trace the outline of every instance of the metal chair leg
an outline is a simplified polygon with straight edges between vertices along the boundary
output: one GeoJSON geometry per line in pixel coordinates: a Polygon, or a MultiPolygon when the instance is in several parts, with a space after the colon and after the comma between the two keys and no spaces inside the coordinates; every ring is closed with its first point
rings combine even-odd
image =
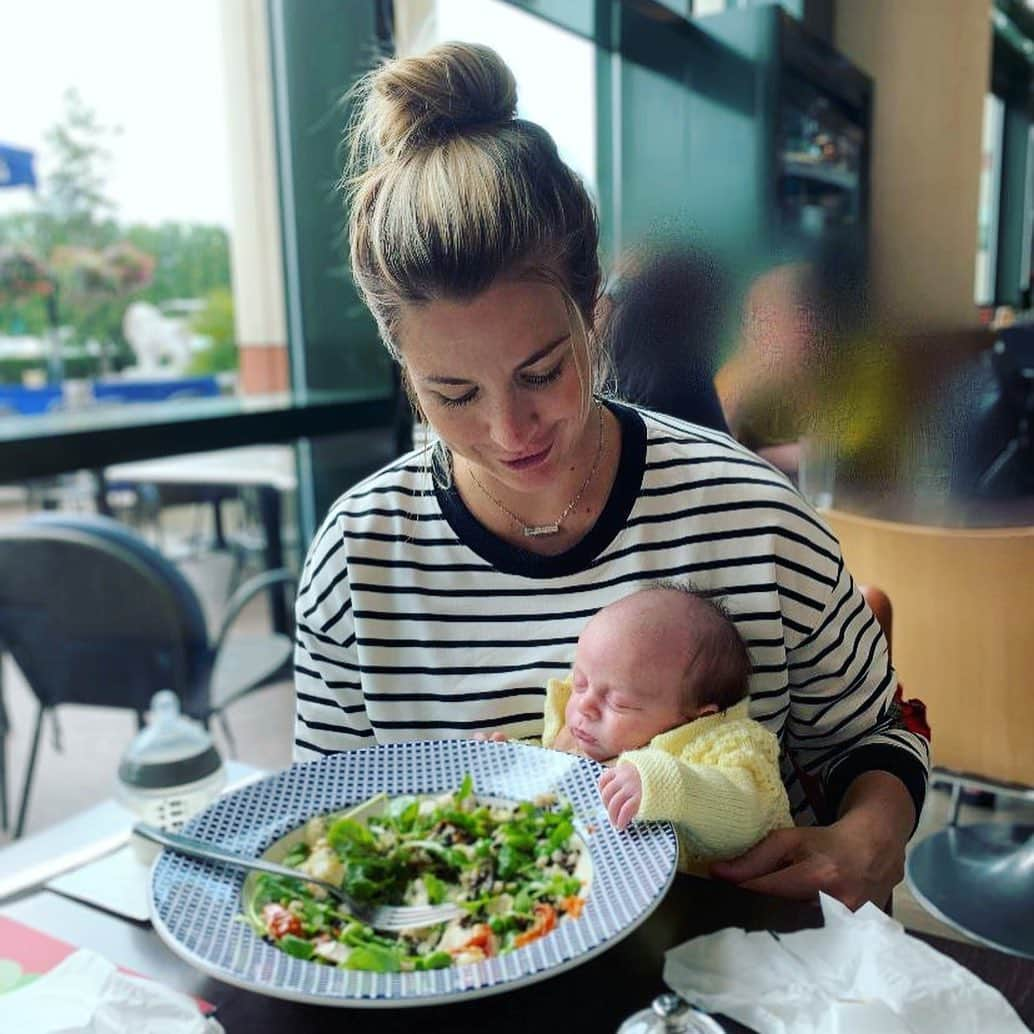
{"type": "MultiPolygon", "coordinates": [[[[7,784],[7,768],[6,747],[8,727],[6,712],[0,715],[0,830],[7,832],[9,824],[7,784]]],[[[0,698],[0,712],[3,712],[3,702],[0,698]]]]}
{"type": "Polygon", "coordinates": [[[7,769],[6,746],[10,725],[5,703],[3,672],[3,652],[0,648],[0,830],[7,832],[9,825],[7,781],[7,769]]]}
{"type": "Polygon", "coordinates": [[[237,745],[224,711],[220,711],[217,716],[219,720],[222,731],[229,747],[230,757],[236,759],[237,755],[237,745]]]}
{"type": "Polygon", "coordinates": [[[18,815],[13,835],[13,839],[18,839],[22,834],[24,827],[28,804],[41,735],[45,709],[41,704],[36,719],[28,764],[26,770],[25,778],[18,815]]]}
{"type": "Polygon", "coordinates": [[[952,783],[948,817],[947,822],[947,826],[957,826],[962,802],[962,786],[961,782],[956,781],[952,783]]]}

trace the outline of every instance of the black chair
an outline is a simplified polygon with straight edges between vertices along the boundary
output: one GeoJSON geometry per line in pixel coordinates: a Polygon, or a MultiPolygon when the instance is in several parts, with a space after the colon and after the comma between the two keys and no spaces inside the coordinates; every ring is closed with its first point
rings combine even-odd
{"type": "MultiPolygon", "coordinates": [[[[182,712],[205,723],[218,715],[232,750],[235,746],[223,711],[245,695],[288,674],[292,650],[291,637],[272,633],[259,637],[227,636],[245,605],[259,593],[293,591],[294,577],[284,569],[264,572],[242,585],[230,599],[216,636],[210,639],[198,596],[177,568],[132,530],[112,519],[97,515],[56,513],[35,516],[11,528],[0,529],[0,643],[15,661],[39,704],[14,835],[23,831],[44,716],[61,704],[72,703],[130,709],[141,724],[154,692],[167,688],[178,694],[182,712]]],[[[5,772],[0,771],[0,788],[6,812],[5,772]]]]}

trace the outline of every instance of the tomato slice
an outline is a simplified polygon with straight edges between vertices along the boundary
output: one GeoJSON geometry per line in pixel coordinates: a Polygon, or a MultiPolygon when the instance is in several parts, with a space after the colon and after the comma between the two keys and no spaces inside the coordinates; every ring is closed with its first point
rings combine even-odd
{"type": "Polygon", "coordinates": [[[303,933],[301,919],[287,908],[274,902],[269,902],[263,907],[261,915],[268,934],[278,940],[289,934],[300,937],[303,933]]]}
{"type": "Polygon", "coordinates": [[[486,957],[490,957],[494,954],[495,944],[495,938],[490,926],[486,923],[476,925],[473,935],[468,941],[465,947],[477,947],[482,949],[486,957]]]}

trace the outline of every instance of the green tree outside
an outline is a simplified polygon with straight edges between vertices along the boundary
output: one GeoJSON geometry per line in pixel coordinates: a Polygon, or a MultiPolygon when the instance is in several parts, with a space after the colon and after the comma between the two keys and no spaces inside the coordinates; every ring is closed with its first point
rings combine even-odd
{"type": "MultiPolygon", "coordinates": [[[[101,342],[105,354],[94,373],[119,370],[135,360],[122,332],[123,315],[130,301],[141,300],[157,305],[173,299],[208,298],[214,326],[225,325],[227,304],[230,312],[230,337],[198,330],[211,338],[217,354],[205,360],[220,370],[236,368],[236,350],[233,344],[228,233],[220,226],[166,222],[156,226],[138,224],[122,225],[115,219],[116,205],[106,192],[110,142],[121,130],[104,124],[74,89],[65,93],[65,108],[60,121],[45,136],[53,161],[53,171],[44,179],[35,211],[0,216],[0,247],[25,249],[49,268],[58,288],[58,319],[71,332],[70,343],[82,345],[92,339],[101,342]],[[148,283],[138,287],[89,279],[93,254],[102,255],[122,245],[123,241],[154,260],[154,270],[148,283]],[[54,268],[54,259],[65,252],[65,271],[54,268]],[[210,298],[221,290],[225,297],[210,298]]],[[[14,298],[0,296],[0,334],[46,336],[52,328],[53,312],[48,312],[48,298],[36,293],[14,298]]],[[[0,382],[19,380],[25,361],[5,364],[0,359],[0,382]]],[[[75,362],[80,377],[82,363],[75,362]]]]}
{"type": "Polygon", "coordinates": [[[107,174],[111,158],[110,139],[121,134],[121,127],[104,125],[93,109],[87,106],[75,87],[64,92],[64,111],[62,119],[45,134],[45,140],[54,160],[53,170],[43,181],[39,196],[40,211],[46,217],[40,230],[54,233],[53,239],[40,241],[48,255],[55,246],[69,243],[101,249],[114,241],[116,204],[106,193],[107,174]]]}
{"type": "Polygon", "coordinates": [[[191,329],[197,334],[207,337],[211,342],[207,349],[197,354],[191,363],[189,372],[199,375],[235,370],[238,366],[238,356],[235,338],[233,299],[231,291],[223,286],[209,292],[205,298],[206,306],[191,320],[191,329]]]}

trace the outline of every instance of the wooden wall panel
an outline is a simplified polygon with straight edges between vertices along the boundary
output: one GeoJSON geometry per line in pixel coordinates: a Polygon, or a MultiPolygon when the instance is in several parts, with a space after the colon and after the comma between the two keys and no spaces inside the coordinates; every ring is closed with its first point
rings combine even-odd
{"type": "Polygon", "coordinates": [[[990,78],[991,39],[990,0],[837,0],[834,23],[834,46],[875,79],[871,178],[871,230],[872,289],[879,321],[894,327],[930,329],[974,325],[979,321],[974,292],[983,105],[990,78]]]}

